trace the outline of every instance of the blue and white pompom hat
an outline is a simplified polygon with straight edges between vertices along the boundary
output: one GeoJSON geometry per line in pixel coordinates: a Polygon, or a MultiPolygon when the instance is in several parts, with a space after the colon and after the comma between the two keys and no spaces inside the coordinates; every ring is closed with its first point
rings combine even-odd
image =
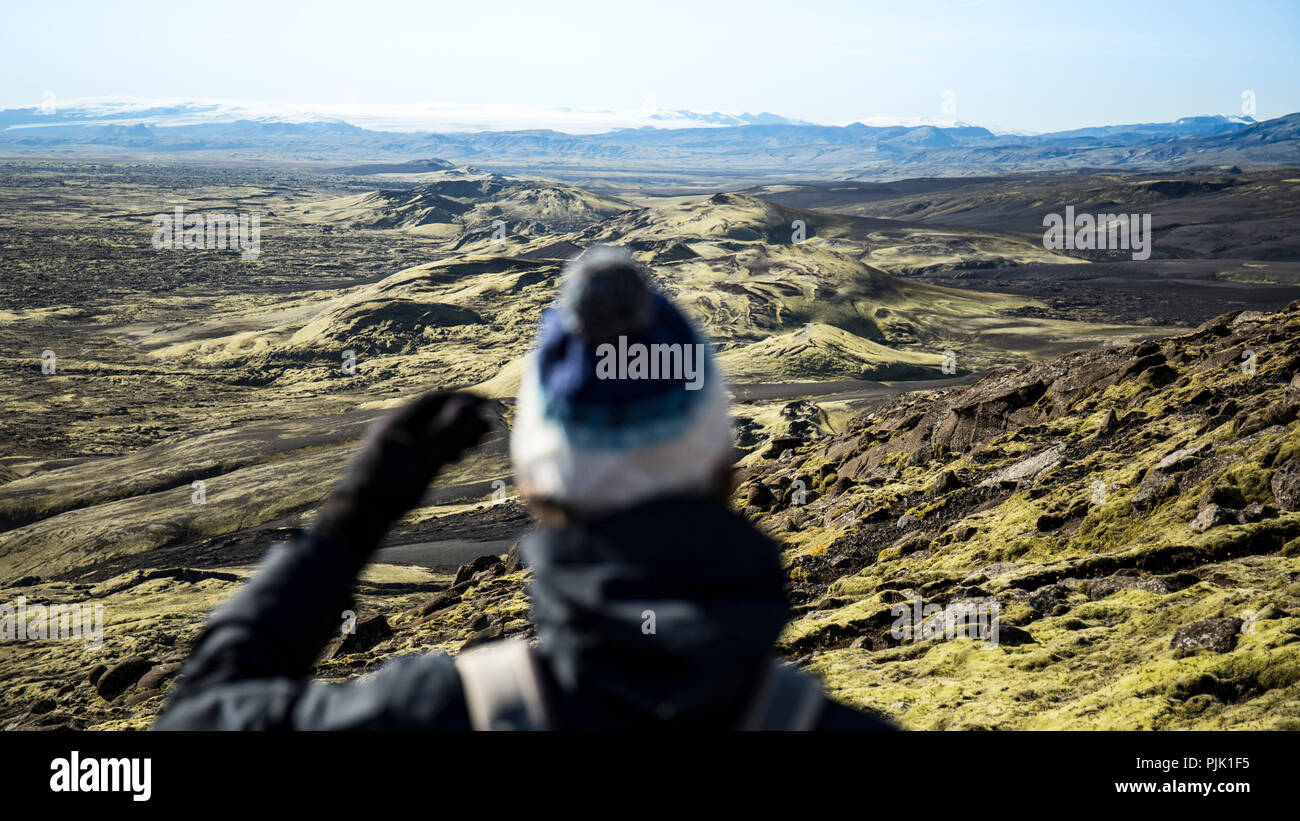
{"type": "Polygon", "coordinates": [[[564,273],[557,306],[544,311],[534,349],[525,364],[510,447],[517,485],[524,496],[548,500],[581,515],[608,513],[660,497],[705,491],[733,456],[726,391],[709,346],[666,296],[645,278],[638,263],[624,249],[597,245],[569,263],[564,273]]]}

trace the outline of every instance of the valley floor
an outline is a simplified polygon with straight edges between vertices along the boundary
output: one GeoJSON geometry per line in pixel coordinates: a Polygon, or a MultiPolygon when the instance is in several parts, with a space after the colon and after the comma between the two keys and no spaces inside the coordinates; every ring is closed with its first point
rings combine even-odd
{"type": "MultiPolygon", "coordinates": [[[[513,495],[506,447],[521,359],[568,254],[599,241],[628,244],[712,338],[731,380],[742,479],[735,505],[785,543],[799,615],[781,642],[787,656],[823,674],[836,696],[899,716],[908,727],[1289,727],[1300,709],[1298,520],[1288,472],[1296,447],[1297,313],[1265,315],[1300,297],[1292,259],[1251,260],[1248,238],[1218,267],[1170,253],[1136,275],[1128,262],[1056,258],[1011,224],[1000,234],[934,203],[934,220],[903,191],[892,205],[873,190],[863,201],[818,189],[679,197],[596,194],[569,186],[457,170],[403,183],[303,170],[27,162],[0,163],[0,398],[0,604],[103,606],[103,646],[68,639],[0,642],[0,723],[12,727],[147,727],[207,612],[237,587],[271,545],[308,527],[367,425],[388,408],[423,390],[462,386],[492,397],[498,428],[474,455],[442,475],[421,506],[396,528],[358,585],[358,612],[387,628],[328,650],[318,669],[323,679],[351,678],[404,651],[449,650],[529,630],[523,570],[509,553],[529,519],[513,495]],[[926,604],[997,600],[1005,623],[1000,647],[892,638],[892,608],[919,593],[926,604]],[[151,246],[152,217],[180,206],[191,212],[260,213],[262,252],[251,262],[228,250],[158,251],[151,246]],[[1170,647],[1175,632],[1207,621],[1205,646],[1170,647]],[[788,241],[793,218],[810,224],[809,241],[788,241]],[[497,245],[491,220],[509,215],[510,236],[497,245]],[[790,504],[794,478],[813,490],[805,504],[790,504]],[[1246,310],[1206,329],[1191,330],[1215,314],[1246,310]],[[1246,379],[1240,361],[1249,349],[1259,370],[1246,379]],[[1002,427],[981,429],[967,418],[1000,418],[1002,427]],[[1253,628],[1222,633],[1246,612],[1253,628]],[[1091,504],[1094,481],[1112,495],[1091,504]]],[[[1290,199],[1283,199],[1266,230],[1296,225],[1290,199]]],[[[1056,182],[1064,193],[1087,187],[1069,176],[1056,182]]],[[[1184,232],[1191,254],[1205,238],[1184,232]]],[[[1243,185],[1282,185],[1270,176],[1243,185]]]]}

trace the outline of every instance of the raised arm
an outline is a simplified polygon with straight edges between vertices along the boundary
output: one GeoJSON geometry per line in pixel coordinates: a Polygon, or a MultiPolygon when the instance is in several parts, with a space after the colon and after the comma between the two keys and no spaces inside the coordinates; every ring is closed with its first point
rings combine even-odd
{"type": "MultiPolygon", "coordinates": [[[[273,551],[251,582],[215,612],[199,637],[167,705],[155,725],[155,729],[278,729],[337,726],[349,715],[354,724],[364,715],[383,713],[382,696],[394,687],[337,685],[309,687],[307,683],[314,662],[350,604],[352,585],[390,525],[418,503],[434,473],[474,445],[489,428],[480,412],[481,400],[465,393],[427,393],[378,422],[367,435],[356,460],[322,508],[310,533],[273,551]]],[[[419,662],[435,668],[421,676],[433,687],[444,677],[436,659],[419,662]]],[[[410,663],[402,666],[408,678],[415,671],[410,663]]]]}

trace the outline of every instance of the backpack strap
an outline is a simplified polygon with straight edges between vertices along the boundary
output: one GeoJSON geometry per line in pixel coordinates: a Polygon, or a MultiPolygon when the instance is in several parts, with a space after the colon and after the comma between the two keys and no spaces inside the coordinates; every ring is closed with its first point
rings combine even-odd
{"type": "MultiPolygon", "coordinates": [[[[525,640],[512,639],[481,646],[459,654],[455,661],[462,685],[472,728],[476,730],[547,730],[551,721],[530,647],[525,640]]],[[[815,728],[825,706],[825,699],[818,680],[788,665],[773,660],[769,664],[737,729],[753,731],[803,731],[815,728]]]]}
{"type": "Polygon", "coordinates": [[[530,647],[525,640],[512,639],[488,644],[459,654],[454,662],[461,680],[472,728],[476,730],[546,730],[550,724],[548,712],[530,647]]]}
{"type": "Polygon", "coordinates": [[[825,699],[818,680],[792,666],[773,660],[769,664],[750,705],[737,729],[749,731],[804,731],[813,729],[820,718],[825,705],[825,699]]]}

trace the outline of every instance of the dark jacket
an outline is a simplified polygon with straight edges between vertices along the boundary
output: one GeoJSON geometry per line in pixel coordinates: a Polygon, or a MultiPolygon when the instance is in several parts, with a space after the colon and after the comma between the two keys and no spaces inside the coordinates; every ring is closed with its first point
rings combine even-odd
{"type": "MultiPolygon", "coordinates": [[[[539,639],[538,665],[558,729],[724,729],[735,725],[771,655],[773,642],[790,617],[777,545],[716,501],[679,499],[654,502],[595,521],[531,532],[521,542],[522,557],[534,572],[529,592],[539,639]]],[[[201,636],[155,729],[316,729],[469,730],[463,690],[452,658],[439,652],[393,659],[372,676],[343,684],[311,683],[312,664],[349,607],[350,589],[363,562],[346,546],[314,534],[276,549],[246,587],[214,614],[201,636]]],[[[816,728],[843,730],[892,729],[885,721],[828,701],[816,728]]]]}

